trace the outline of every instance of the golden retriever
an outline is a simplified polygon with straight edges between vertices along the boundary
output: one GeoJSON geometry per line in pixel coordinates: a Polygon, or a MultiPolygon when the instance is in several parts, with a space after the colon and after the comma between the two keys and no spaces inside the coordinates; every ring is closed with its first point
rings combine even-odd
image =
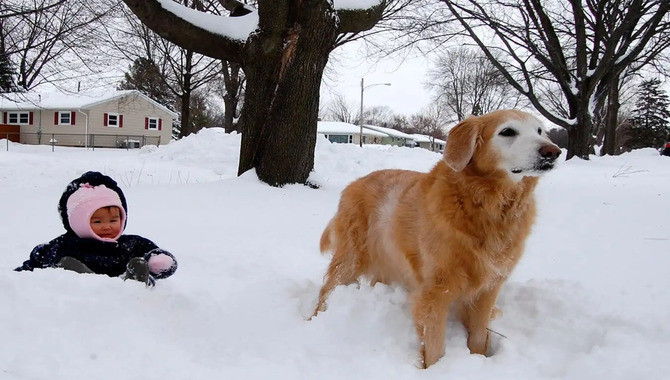
{"type": "Polygon", "coordinates": [[[561,150],[549,140],[540,120],[530,114],[516,110],[498,110],[482,116],[470,117],[456,125],[449,133],[443,159],[428,173],[400,170],[379,170],[357,180],[343,190],[337,212],[322,234],[320,245],[322,253],[331,250],[333,254],[313,317],[325,309],[326,298],[336,285],[356,282],[360,276],[368,277],[372,283],[398,283],[407,288],[411,300],[413,317],[420,344],[420,353],[423,369],[433,364],[443,356],[447,316],[450,310],[458,316],[469,333],[467,343],[471,353],[486,355],[489,347],[488,325],[495,311],[494,306],[499,290],[520,258],[535,217],[536,210],[533,192],[540,175],[553,168],[561,150]]]}

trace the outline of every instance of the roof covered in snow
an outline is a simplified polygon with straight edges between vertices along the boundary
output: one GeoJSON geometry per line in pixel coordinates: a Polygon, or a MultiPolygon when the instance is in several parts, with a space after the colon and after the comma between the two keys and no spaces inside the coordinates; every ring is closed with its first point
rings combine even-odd
{"type": "Polygon", "coordinates": [[[412,134],[413,137],[415,142],[422,143],[430,143],[432,142],[446,144],[446,141],[437,138],[433,138],[429,136],[421,134],[412,134]]]}
{"type": "MultiPolygon", "coordinates": [[[[323,134],[360,134],[360,126],[349,123],[344,122],[332,121],[319,121],[317,127],[317,132],[323,134]]],[[[364,127],[363,128],[363,134],[372,136],[387,137],[387,134],[364,127]]]]}
{"type": "Polygon", "coordinates": [[[78,93],[72,94],[56,92],[48,92],[44,93],[32,92],[3,94],[0,98],[0,110],[34,110],[38,109],[49,110],[78,109],[90,109],[100,104],[115,100],[129,95],[141,97],[177,118],[178,114],[164,106],[147,96],[136,90],[110,90],[102,93],[78,93]]]}
{"type": "Polygon", "coordinates": [[[381,132],[393,137],[400,138],[404,138],[410,140],[414,140],[414,136],[398,131],[394,129],[384,127],[368,125],[365,125],[364,127],[381,132]]]}

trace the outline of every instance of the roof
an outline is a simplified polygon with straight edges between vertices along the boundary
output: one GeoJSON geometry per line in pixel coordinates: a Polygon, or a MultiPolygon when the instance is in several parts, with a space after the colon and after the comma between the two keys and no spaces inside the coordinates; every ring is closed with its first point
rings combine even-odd
{"type": "MultiPolygon", "coordinates": [[[[360,126],[349,123],[344,122],[332,121],[319,121],[317,125],[317,133],[326,134],[360,134],[360,126]]],[[[385,137],[389,135],[364,127],[363,128],[363,134],[367,135],[385,137]]]]}
{"type": "Polygon", "coordinates": [[[100,94],[86,93],[77,93],[73,94],[49,92],[45,93],[30,92],[22,93],[11,93],[0,95],[0,109],[5,110],[33,110],[38,109],[51,110],[74,109],[89,109],[101,104],[127,96],[137,96],[143,98],[157,107],[170,114],[175,118],[179,115],[147,96],[136,90],[112,90],[100,94]]]}
{"type": "Polygon", "coordinates": [[[365,125],[365,127],[381,132],[393,137],[399,138],[403,138],[411,140],[414,140],[414,136],[398,131],[394,129],[384,127],[368,125],[365,125]]]}
{"type": "Polygon", "coordinates": [[[415,141],[421,143],[430,143],[432,142],[446,144],[446,141],[439,139],[430,137],[430,136],[419,134],[413,134],[412,137],[413,135],[415,141]]]}

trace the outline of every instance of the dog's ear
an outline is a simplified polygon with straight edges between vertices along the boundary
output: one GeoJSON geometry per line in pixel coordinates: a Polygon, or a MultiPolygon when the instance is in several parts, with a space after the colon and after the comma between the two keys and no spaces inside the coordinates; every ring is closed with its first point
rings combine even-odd
{"type": "Polygon", "coordinates": [[[446,146],[444,153],[444,160],[454,171],[461,171],[467,166],[474,154],[475,149],[478,136],[481,128],[475,117],[469,117],[452,128],[448,135],[446,146]]]}

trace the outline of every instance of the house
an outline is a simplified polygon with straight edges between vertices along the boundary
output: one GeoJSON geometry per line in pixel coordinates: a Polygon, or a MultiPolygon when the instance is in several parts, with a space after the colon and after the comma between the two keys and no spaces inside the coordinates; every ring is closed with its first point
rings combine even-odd
{"type": "MultiPolygon", "coordinates": [[[[350,123],[333,121],[319,121],[317,125],[317,133],[326,137],[330,141],[336,143],[350,143],[358,145],[360,144],[361,127],[350,123]]],[[[381,144],[384,138],[389,136],[383,133],[363,127],[363,143],[368,144],[381,144]]]]}
{"type": "MultiPolygon", "coordinates": [[[[14,130],[12,141],[28,144],[48,144],[65,146],[98,147],[140,147],[147,144],[156,145],[167,144],[172,138],[172,123],[179,115],[136,90],[112,91],[105,94],[94,96],[89,95],[52,93],[42,94],[32,92],[24,93],[4,94],[0,99],[0,122],[6,131],[14,130]]],[[[10,137],[10,132],[5,132],[5,136],[0,135],[0,138],[10,137]]]]}
{"type": "Polygon", "coordinates": [[[429,136],[420,134],[413,134],[416,146],[422,148],[427,149],[431,151],[443,153],[446,145],[446,141],[429,136]]]}
{"type": "Polygon", "coordinates": [[[368,125],[363,126],[367,128],[379,132],[383,133],[387,136],[383,138],[382,144],[393,145],[397,146],[414,147],[415,145],[414,136],[390,128],[368,125]]]}

